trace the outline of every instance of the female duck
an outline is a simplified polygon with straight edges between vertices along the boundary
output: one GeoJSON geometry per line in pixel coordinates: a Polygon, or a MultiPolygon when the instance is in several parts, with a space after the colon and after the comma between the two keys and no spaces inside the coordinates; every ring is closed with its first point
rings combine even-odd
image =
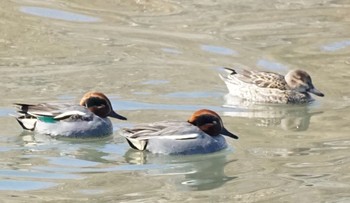
{"type": "Polygon", "coordinates": [[[111,117],[123,120],[126,120],[126,118],[116,113],[112,108],[110,100],[101,92],[87,92],[80,101],[80,105],[62,104],[57,104],[42,103],[34,105],[19,103],[14,104],[18,107],[17,113],[18,111],[19,116],[15,117],[23,129],[37,132],[43,134],[47,134],[51,136],[80,137],[84,138],[87,137],[97,137],[112,134],[113,128],[111,121],[106,117],[111,117]]]}
{"type": "Polygon", "coordinates": [[[215,152],[223,149],[227,147],[225,139],[222,135],[225,135],[238,140],[238,137],[226,130],[220,117],[216,112],[205,109],[194,112],[194,113],[187,122],[175,121],[165,121],[147,124],[142,124],[129,129],[123,129],[123,135],[127,140],[131,147],[138,150],[147,150],[153,153],[170,154],[194,154],[215,152]]]}
{"type": "Polygon", "coordinates": [[[247,100],[255,102],[270,103],[309,103],[313,100],[309,93],[312,93],[323,98],[324,94],[315,88],[312,82],[310,75],[306,72],[302,70],[290,70],[287,75],[284,76],[276,73],[260,71],[239,70],[241,71],[228,68],[225,68],[230,74],[226,76],[221,76],[222,79],[226,84],[231,95],[247,100]]]}

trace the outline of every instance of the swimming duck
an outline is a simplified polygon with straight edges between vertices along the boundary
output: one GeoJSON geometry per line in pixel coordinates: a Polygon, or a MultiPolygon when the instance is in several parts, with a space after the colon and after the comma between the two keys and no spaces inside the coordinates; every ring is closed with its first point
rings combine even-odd
{"type": "Polygon", "coordinates": [[[313,84],[310,76],[306,71],[300,70],[291,70],[284,76],[277,73],[261,71],[241,70],[237,70],[229,68],[225,68],[230,74],[226,76],[219,75],[226,84],[231,95],[250,101],[262,103],[278,103],[282,104],[293,103],[308,103],[314,100],[309,93],[322,97],[325,95],[315,88],[313,84]]]}
{"type": "Polygon", "coordinates": [[[216,112],[206,109],[202,109],[193,113],[187,122],[183,121],[163,121],[146,124],[141,124],[131,128],[127,128],[123,129],[122,134],[128,142],[131,148],[142,151],[146,150],[153,153],[166,154],[200,154],[216,152],[227,147],[226,139],[221,135],[225,135],[238,140],[238,137],[226,130],[220,117],[216,112]]]}
{"type": "Polygon", "coordinates": [[[15,103],[18,109],[16,119],[23,129],[38,132],[36,133],[47,134],[51,136],[78,137],[84,138],[87,137],[97,137],[112,134],[113,130],[112,124],[108,117],[118,118],[116,119],[126,120],[126,118],[116,113],[112,108],[110,100],[101,92],[89,92],[84,95],[79,104],[63,104],[53,103],[55,104],[45,103],[35,104],[15,103]]]}

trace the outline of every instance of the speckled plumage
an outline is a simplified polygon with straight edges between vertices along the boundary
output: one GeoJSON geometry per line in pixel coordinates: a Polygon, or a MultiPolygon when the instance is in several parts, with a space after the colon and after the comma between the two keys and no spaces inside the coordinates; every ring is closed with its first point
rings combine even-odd
{"type": "Polygon", "coordinates": [[[223,80],[226,84],[231,95],[250,101],[262,103],[307,103],[313,100],[309,93],[312,93],[318,96],[324,96],[324,94],[319,91],[313,86],[311,78],[308,73],[302,70],[292,70],[285,76],[273,72],[242,70],[237,70],[229,68],[224,68],[230,73],[226,76],[220,75],[223,80]]]}

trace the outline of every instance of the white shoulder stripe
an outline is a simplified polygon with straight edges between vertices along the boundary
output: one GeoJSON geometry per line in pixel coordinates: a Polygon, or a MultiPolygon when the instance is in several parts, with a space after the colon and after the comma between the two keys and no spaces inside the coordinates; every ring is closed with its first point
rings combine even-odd
{"type": "Polygon", "coordinates": [[[74,115],[78,115],[82,116],[86,115],[86,113],[79,111],[76,110],[72,111],[67,111],[54,117],[54,119],[58,119],[63,118],[74,115]]]}
{"type": "Polygon", "coordinates": [[[148,135],[142,136],[141,136],[133,139],[143,140],[154,139],[163,139],[180,140],[191,139],[195,139],[200,135],[196,133],[191,133],[193,134],[188,134],[168,135],[152,136],[146,136],[148,135]]]}

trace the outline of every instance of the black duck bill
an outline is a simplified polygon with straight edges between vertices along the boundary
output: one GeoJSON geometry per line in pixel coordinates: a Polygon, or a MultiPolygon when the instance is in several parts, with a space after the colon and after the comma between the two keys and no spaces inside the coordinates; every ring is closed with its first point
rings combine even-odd
{"type": "Polygon", "coordinates": [[[230,132],[225,128],[223,127],[221,131],[221,134],[232,138],[234,139],[238,139],[239,137],[234,134],[230,132]]]}

